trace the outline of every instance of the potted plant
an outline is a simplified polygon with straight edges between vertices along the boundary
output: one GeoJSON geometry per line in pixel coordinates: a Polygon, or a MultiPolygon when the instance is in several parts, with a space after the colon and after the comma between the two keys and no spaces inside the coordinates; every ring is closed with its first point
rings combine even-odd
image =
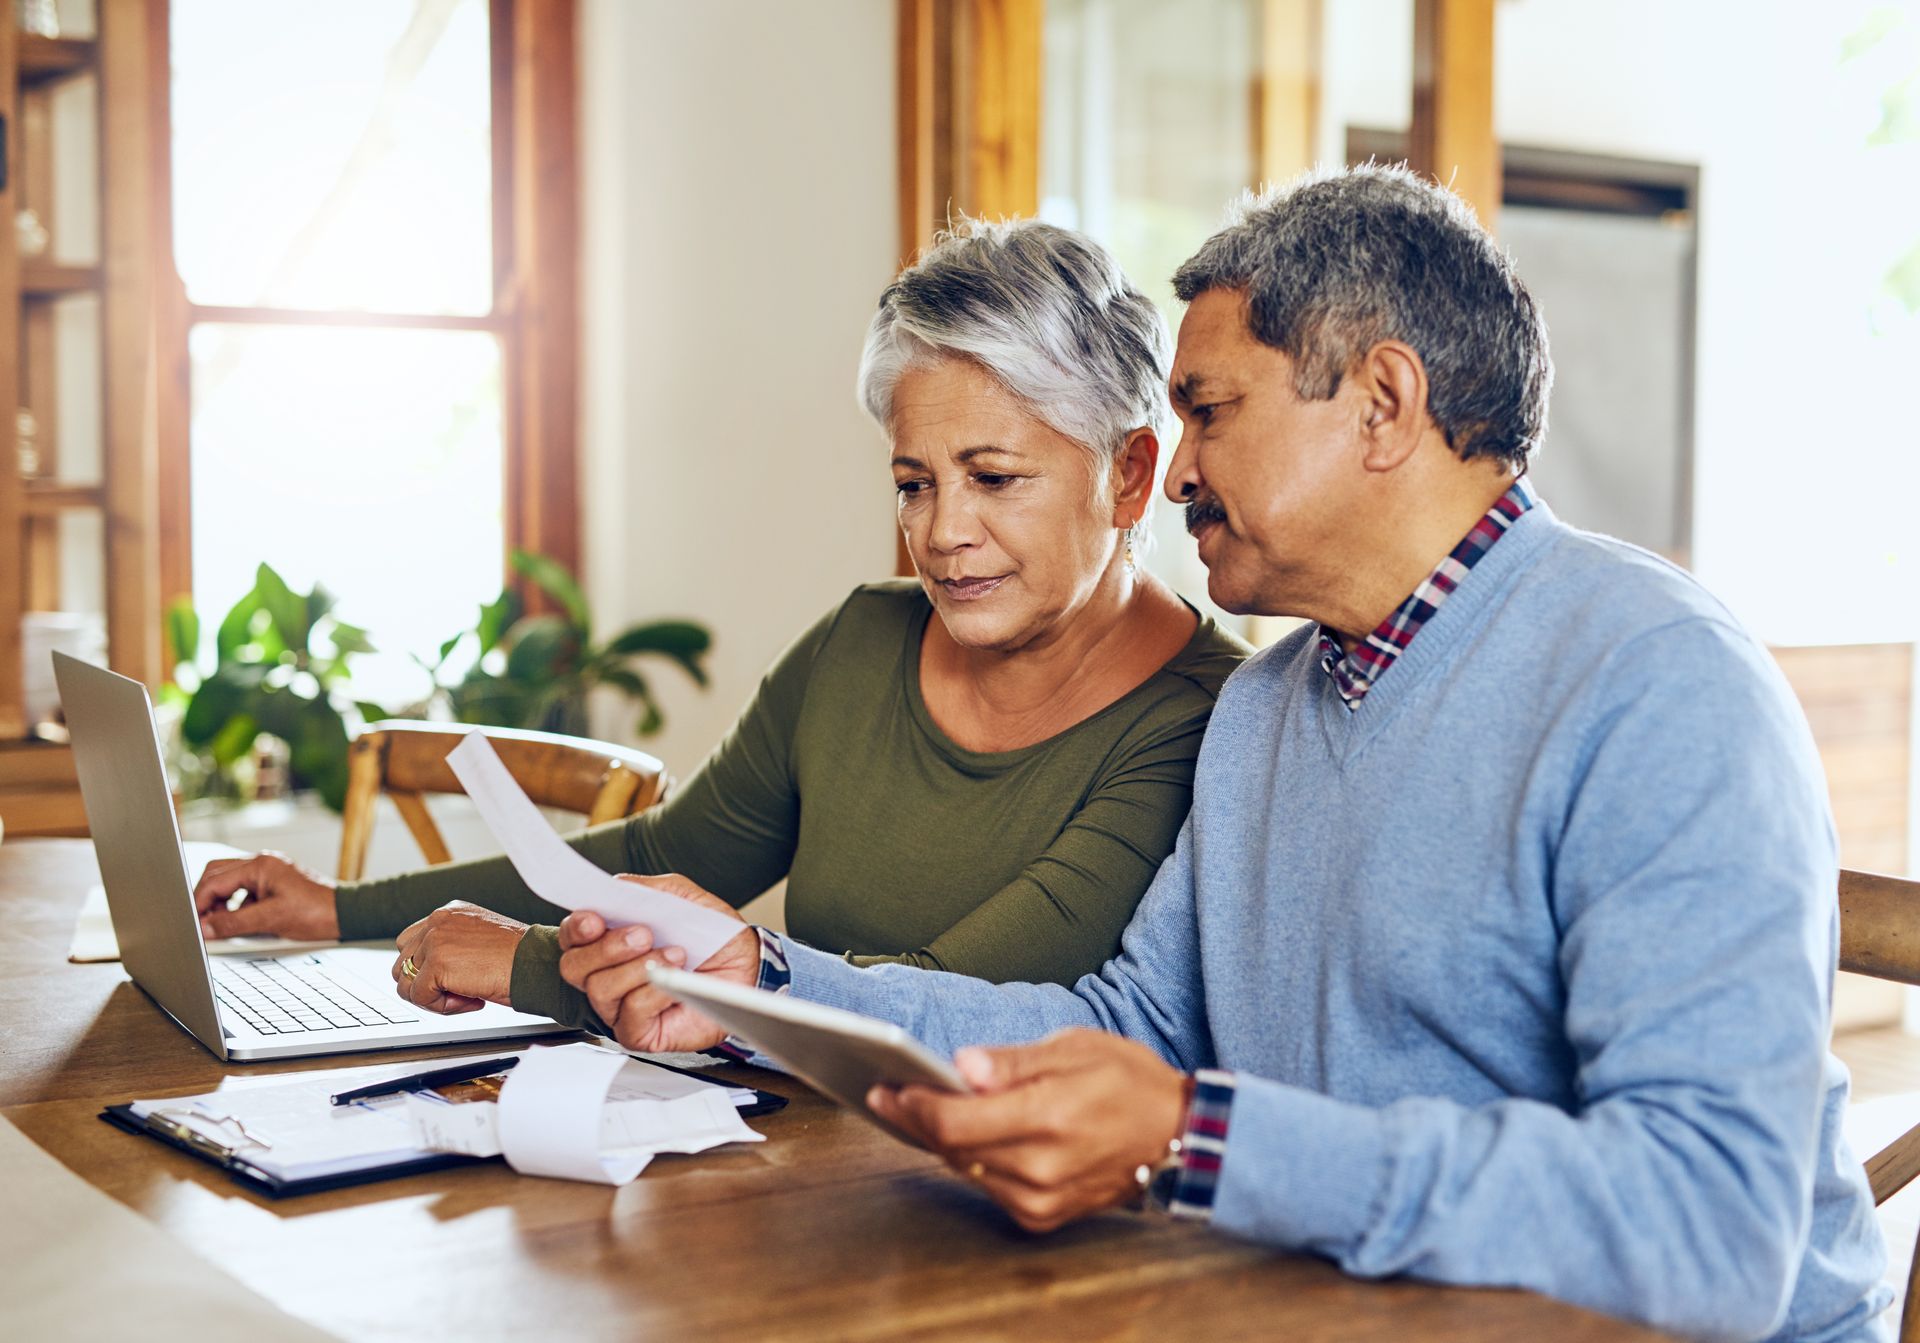
{"type": "Polygon", "coordinates": [[[189,601],[178,600],[168,612],[168,635],[178,661],[162,702],[179,715],[177,765],[183,797],[245,799],[251,794],[250,768],[263,738],[285,743],[290,786],[311,789],[335,812],[344,805],[350,725],[392,717],[447,717],[466,723],[586,734],[586,697],[596,686],[608,686],[639,703],[638,734],[658,732],[664,717],[637,662],[647,657],[665,657],[704,688],[711,635],[704,626],[685,620],[644,621],[597,642],[585,595],[563,566],[544,556],[515,550],[511,566],[549,598],[559,612],[528,614],[513,587],[480,608],[476,625],[445,639],[427,670],[431,688],[425,700],[396,712],[350,696],[351,659],[375,649],[366,631],[338,618],[331,595],[320,585],[298,594],[267,564],[258,566],[255,585],[226,615],[215,634],[212,666],[200,662],[201,622],[189,601]]]}
{"type": "Polygon", "coordinates": [[[682,669],[699,687],[709,684],[703,661],[713,642],[706,626],[678,618],[635,623],[604,640],[596,641],[591,612],[581,589],[565,567],[545,556],[516,549],[510,556],[511,567],[552,600],[557,612],[527,614],[519,594],[510,586],[481,608],[476,625],[445,640],[428,672],[434,686],[433,696],[456,721],[585,735],[587,697],[595,687],[606,686],[637,702],[641,710],[635,731],[643,737],[657,733],[665,721],[648,681],[635,664],[649,657],[663,658],[682,669]],[[448,668],[467,660],[468,670],[451,680],[448,668]]]}
{"type": "Polygon", "coordinates": [[[308,593],[294,593],[277,572],[264,563],[257,568],[255,585],[229,611],[215,632],[213,665],[200,664],[201,624],[193,606],[183,598],[167,614],[168,637],[178,659],[166,697],[179,711],[183,794],[237,798],[245,793],[239,774],[264,734],[285,743],[291,785],[312,788],[336,812],[343,804],[347,780],[348,715],[385,716],[378,705],[357,705],[345,694],[353,656],[374,650],[366,631],[335,616],[333,596],[318,584],[308,593]]]}

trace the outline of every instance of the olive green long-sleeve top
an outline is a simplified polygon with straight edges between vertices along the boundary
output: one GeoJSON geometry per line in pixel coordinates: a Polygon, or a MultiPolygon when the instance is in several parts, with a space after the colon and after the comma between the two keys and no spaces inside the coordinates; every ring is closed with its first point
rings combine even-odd
{"type": "MultiPolygon", "coordinates": [[[[792,936],[860,963],[896,961],[1004,982],[1072,982],[1106,961],[1186,816],[1199,743],[1221,684],[1249,649],[1208,619],[1161,670],[1113,704],[1049,739],[1014,751],[983,753],[958,747],[936,726],[920,694],[918,654],[931,605],[914,581],[900,580],[862,587],[800,637],[777,661],[728,735],[684,786],[657,808],[571,836],[570,845],[610,873],[682,873],[737,907],[787,877],[786,918],[792,936]]],[[[534,925],[518,948],[510,986],[514,1007],[574,1024],[596,1024],[583,995],[559,978],[556,923],[566,912],[534,895],[502,857],[339,886],[337,905],[343,940],[387,937],[451,900],[465,899],[534,925]]]]}

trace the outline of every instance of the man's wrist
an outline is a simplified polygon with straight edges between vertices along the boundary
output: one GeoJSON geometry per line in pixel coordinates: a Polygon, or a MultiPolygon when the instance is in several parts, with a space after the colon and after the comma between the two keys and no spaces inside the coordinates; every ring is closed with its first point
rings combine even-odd
{"type": "Polygon", "coordinates": [[[1195,1085],[1192,1075],[1183,1073],[1180,1077],[1182,1092],[1178,1119],[1158,1161],[1140,1164],[1135,1170],[1136,1192],[1130,1205],[1137,1211],[1168,1211],[1171,1206],[1173,1191],[1184,1165],[1184,1139],[1188,1124],[1187,1120],[1195,1085]]]}
{"type": "MultiPolygon", "coordinates": [[[[755,987],[764,992],[785,993],[790,989],[792,975],[779,935],[759,925],[749,925],[760,943],[755,987]]],[[[745,1061],[758,1052],[751,1043],[737,1036],[730,1035],[714,1048],[728,1057],[745,1061]]]]}

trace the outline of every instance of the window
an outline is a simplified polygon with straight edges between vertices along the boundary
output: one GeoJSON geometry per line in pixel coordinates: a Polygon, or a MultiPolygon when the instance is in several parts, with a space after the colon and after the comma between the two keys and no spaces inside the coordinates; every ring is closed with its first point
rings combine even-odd
{"type": "Polygon", "coordinates": [[[170,16],[172,251],[183,291],[177,314],[185,378],[172,426],[167,503],[192,520],[163,558],[169,597],[189,586],[207,624],[248,588],[264,560],[298,589],[324,583],[345,618],[370,630],[381,651],[356,670],[356,690],[379,702],[403,701],[426,688],[415,666],[499,590],[507,548],[525,545],[576,567],[572,442],[572,5],[505,0],[305,0],[262,7],[250,0],[172,0],[170,16]],[[516,146],[538,144],[541,198],[516,170],[516,146]]]}

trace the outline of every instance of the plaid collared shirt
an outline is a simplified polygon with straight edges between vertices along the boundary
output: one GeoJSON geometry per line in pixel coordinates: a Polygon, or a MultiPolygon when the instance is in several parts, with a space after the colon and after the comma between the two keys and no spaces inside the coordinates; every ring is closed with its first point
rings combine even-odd
{"type": "Polygon", "coordinates": [[[1478,561],[1496,543],[1516,519],[1532,507],[1537,499],[1523,477],[1512,485],[1417,588],[1387,619],[1355,647],[1346,650],[1332,632],[1322,626],[1319,637],[1320,666],[1331,677],[1348,711],[1354,711],[1374,683],[1382,676],[1478,561]]]}

